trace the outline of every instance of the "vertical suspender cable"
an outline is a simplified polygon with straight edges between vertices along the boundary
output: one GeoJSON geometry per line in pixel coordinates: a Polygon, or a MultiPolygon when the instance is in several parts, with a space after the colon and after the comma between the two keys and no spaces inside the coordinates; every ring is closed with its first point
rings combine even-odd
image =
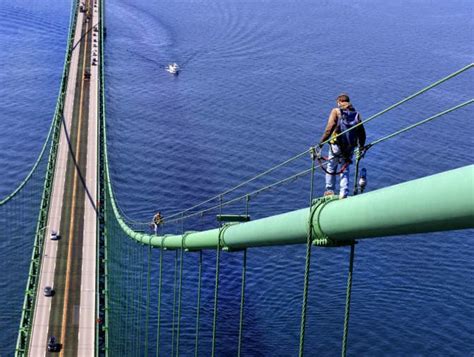
{"type": "Polygon", "coordinates": [[[198,273],[198,286],[197,299],[196,316],[195,337],[195,357],[198,357],[199,337],[200,314],[201,293],[202,277],[202,251],[203,250],[199,251],[198,273]]]}
{"type": "Polygon", "coordinates": [[[312,160],[311,174],[310,185],[310,202],[309,219],[307,239],[306,257],[305,270],[304,281],[303,298],[300,329],[299,353],[299,357],[302,357],[304,353],[304,345],[305,329],[307,310],[307,301],[309,285],[310,262],[311,258],[312,236],[313,227],[312,226],[312,211],[311,207],[313,206],[314,177],[315,166],[315,162],[316,161],[312,160]]]}
{"type": "Polygon", "coordinates": [[[350,259],[348,277],[347,281],[346,300],[345,308],[344,327],[342,346],[342,354],[341,352],[342,357],[346,357],[347,346],[348,330],[350,310],[351,294],[352,284],[353,266],[355,250],[355,242],[351,243],[350,259]]]}
{"type": "MultiPolygon", "coordinates": [[[[245,249],[243,253],[243,263],[241,283],[241,296],[240,307],[239,326],[238,349],[238,357],[240,357],[242,348],[243,328],[244,309],[245,297],[246,270],[247,260],[247,249],[245,249]]],[[[246,197],[246,205],[245,214],[248,218],[249,212],[249,202],[250,198],[248,194],[246,197]]]]}
{"type": "MultiPolygon", "coordinates": [[[[217,319],[218,311],[218,299],[219,279],[220,257],[220,242],[221,238],[222,226],[219,231],[216,250],[216,257],[215,280],[214,301],[213,320],[212,343],[212,347],[211,356],[213,357],[215,356],[216,336],[217,319]]],[[[219,214],[222,214],[222,195],[219,198],[219,214]]]]}
{"type": "Polygon", "coordinates": [[[136,339],[137,343],[137,347],[136,352],[138,356],[142,356],[141,350],[143,346],[141,342],[142,328],[143,328],[142,323],[142,313],[143,291],[143,286],[145,267],[145,263],[142,245],[139,245],[137,249],[138,251],[138,257],[141,261],[141,272],[139,282],[139,295],[137,301],[136,301],[138,313],[137,322],[137,329],[136,333],[138,335],[136,339]]]}
{"type": "MultiPolygon", "coordinates": [[[[150,298],[150,290],[151,268],[151,261],[152,247],[150,243],[148,246],[148,253],[147,257],[148,263],[147,261],[148,266],[147,273],[147,288],[146,309],[145,330],[145,348],[144,355],[148,357],[148,340],[149,320],[150,298]]],[[[151,243],[151,238],[150,241],[151,243]]]]}
{"type": "Polygon", "coordinates": [[[163,256],[163,247],[160,247],[159,269],[159,283],[158,296],[157,317],[157,337],[156,356],[158,357],[159,355],[160,344],[161,320],[161,306],[162,284],[162,278],[163,256]]]}
{"type": "Polygon", "coordinates": [[[182,292],[182,281],[184,258],[184,249],[183,242],[184,244],[183,240],[182,243],[180,253],[180,258],[179,279],[178,301],[177,322],[176,343],[176,356],[178,357],[179,355],[180,332],[180,330],[181,310],[182,292]]]}
{"type": "Polygon", "coordinates": [[[243,253],[243,266],[242,270],[241,291],[240,311],[239,324],[239,328],[238,349],[238,357],[242,356],[241,355],[242,344],[243,330],[244,305],[246,276],[247,254],[247,249],[245,249],[243,253]]]}
{"type": "Polygon", "coordinates": [[[177,282],[178,264],[178,252],[176,249],[175,254],[174,272],[173,283],[173,297],[172,318],[172,333],[171,350],[172,348],[171,356],[174,356],[174,352],[175,332],[175,326],[176,320],[175,322],[176,301],[177,282]]]}

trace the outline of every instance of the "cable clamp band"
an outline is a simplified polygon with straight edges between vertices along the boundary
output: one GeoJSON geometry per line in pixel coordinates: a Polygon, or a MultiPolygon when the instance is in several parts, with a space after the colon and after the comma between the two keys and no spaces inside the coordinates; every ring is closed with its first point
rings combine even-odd
{"type": "Polygon", "coordinates": [[[312,241],[313,245],[323,247],[335,247],[351,245],[355,240],[347,240],[341,241],[332,239],[325,234],[320,225],[320,215],[324,207],[329,203],[329,202],[340,199],[336,196],[326,196],[315,199],[312,204],[309,219],[309,229],[312,230],[312,237],[315,237],[312,241]]]}
{"type": "Polygon", "coordinates": [[[161,249],[166,250],[174,250],[171,248],[165,247],[165,241],[168,237],[172,236],[168,234],[163,236],[162,235],[161,244],[161,249]]]}
{"type": "Polygon", "coordinates": [[[220,248],[225,251],[229,251],[232,249],[226,245],[224,237],[226,230],[232,226],[239,224],[238,222],[228,222],[230,223],[226,223],[219,228],[218,242],[219,248],[220,248]]]}
{"type": "MultiPolygon", "coordinates": [[[[197,231],[186,231],[186,232],[182,234],[182,241],[181,248],[184,249],[185,252],[188,252],[193,251],[193,250],[187,247],[186,246],[186,239],[191,233],[195,233],[197,231]]],[[[194,250],[194,251],[198,251],[199,249],[194,250]]]]}

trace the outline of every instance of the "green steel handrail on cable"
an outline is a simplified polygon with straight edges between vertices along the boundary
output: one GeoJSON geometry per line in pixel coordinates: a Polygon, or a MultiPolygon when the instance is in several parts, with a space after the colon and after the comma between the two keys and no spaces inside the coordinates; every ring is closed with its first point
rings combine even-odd
{"type": "MultiPolygon", "coordinates": [[[[52,128],[52,142],[49,153],[47,170],[44,181],[44,185],[38,221],[37,222],[35,238],[23,306],[15,352],[15,356],[24,356],[28,355],[29,345],[36,298],[43,246],[44,237],[46,233],[44,228],[48,217],[49,206],[57,154],[61,124],[64,106],[64,99],[66,94],[73,43],[77,17],[77,10],[79,1],[73,1],[71,11],[66,53],[59,93],[52,125],[50,131],[52,128]]],[[[19,188],[24,187],[20,184],[19,188]]],[[[15,194],[20,191],[16,190],[15,194]]]]}
{"type": "MultiPolygon", "coordinates": [[[[167,219],[168,223],[173,218],[182,216],[183,214],[191,211],[205,204],[216,200],[220,197],[228,194],[247,184],[256,180],[308,154],[311,149],[308,149],[252,177],[240,183],[233,187],[180,212],[168,216],[167,219]]],[[[351,130],[353,130],[359,126],[367,123],[375,119],[409,101],[432,89],[474,67],[474,63],[472,63],[446,76],[418,91],[390,106],[378,112],[351,128],[338,134],[336,138],[351,130]]],[[[330,138],[320,144],[325,144],[334,138],[330,138]]],[[[185,215],[185,218],[196,214],[185,215]]],[[[176,218],[177,220],[181,218],[176,218]]]]}
{"type": "MultiPolygon", "coordinates": [[[[152,246],[175,249],[179,249],[181,244],[180,235],[171,236],[166,239],[166,244],[162,243],[164,237],[154,237],[150,239],[150,235],[134,231],[129,227],[121,216],[115,201],[115,197],[110,180],[109,164],[107,148],[107,135],[105,129],[105,116],[104,119],[104,136],[103,140],[105,149],[104,152],[106,185],[111,201],[110,202],[116,218],[123,231],[130,237],[144,244],[152,244],[152,246]]],[[[366,123],[397,107],[456,76],[472,68],[474,65],[472,63],[459,70],[443,78],[415,93],[383,110],[373,115],[361,123],[366,123]]],[[[216,229],[204,232],[195,232],[189,235],[189,239],[186,240],[187,244],[186,248],[199,249],[211,249],[215,247],[217,243],[216,229]],[[206,236],[202,244],[198,244],[190,246],[190,242],[196,241],[192,237],[200,237],[204,235],[206,236]],[[211,236],[214,238],[207,238],[206,232],[211,236]]],[[[472,104],[472,99],[466,102],[447,110],[416,124],[390,135],[400,134],[400,133],[464,106],[472,104]]],[[[247,243],[239,243],[239,247],[227,247],[230,248],[238,248],[240,249],[253,246],[260,246],[256,241],[250,241],[247,243]]],[[[290,239],[281,242],[275,241],[275,244],[280,244],[303,243],[300,241],[294,242],[290,239]]],[[[301,157],[301,155],[309,152],[309,150],[297,155],[293,158],[285,161],[285,165],[293,159],[301,157]]],[[[256,221],[239,225],[237,226],[254,225],[256,221]]],[[[266,173],[275,168],[280,167],[281,164],[264,172],[266,173]]],[[[271,242],[267,242],[263,245],[271,245],[271,242]]],[[[309,172],[311,170],[305,170],[303,173],[309,172]]],[[[210,202],[213,198],[204,202],[210,202]]],[[[186,216],[179,218],[182,219],[188,217],[186,216]]],[[[372,145],[376,143],[381,141],[375,141],[372,145]]],[[[231,189],[224,192],[229,193],[231,189]]],[[[260,177],[260,174],[254,177],[260,177]]],[[[241,186],[237,184],[236,188],[241,186]]],[[[232,227],[234,230],[238,227],[232,227]]],[[[248,179],[245,183],[249,182],[248,179]]],[[[236,198],[241,199],[242,197],[236,198]]]]}

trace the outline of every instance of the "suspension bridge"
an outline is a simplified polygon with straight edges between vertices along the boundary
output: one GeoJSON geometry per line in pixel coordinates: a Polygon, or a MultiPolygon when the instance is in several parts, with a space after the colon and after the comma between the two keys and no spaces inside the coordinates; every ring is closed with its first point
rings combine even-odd
{"type": "MultiPolygon", "coordinates": [[[[216,355],[219,314],[219,291],[221,280],[222,252],[240,252],[242,256],[242,271],[240,285],[237,355],[241,356],[244,337],[247,248],[297,244],[306,245],[305,271],[301,289],[300,338],[295,340],[300,356],[304,354],[312,247],[350,247],[346,300],[342,330],[341,355],[347,354],[353,267],[356,241],[363,239],[474,228],[474,165],[464,167],[362,194],[354,186],[354,196],[341,200],[334,196],[316,197],[313,190],[315,172],[322,164],[310,157],[310,148],[207,200],[165,217],[164,226],[179,225],[194,218],[216,213],[219,223],[217,228],[198,231],[177,230],[170,234],[151,234],[146,231],[150,221],[134,222],[124,214],[115,198],[110,172],[108,154],[105,106],[104,49],[105,32],[103,0],[89,0],[73,4],[63,73],[55,112],[48,134],[38,158],[28,175],[13,192],[0,201],[0,212],[7,222],[13,222],[28,214],[36,214],[38,218],[33,230],[21,233],[33,242],[27,281],[15,351],[16,356],[37,356],[59,351],[59,355],[102,356],[150,355],[150,345],[156,346],[156,355],[160,355],[163,344],[170,347],[172,356],[182,354],[183,331],[181,325],[183,286],[183,263],[187,255],[197,254],[198,282],[195,293],[195,327],[191,337],[194,350],[188,354],[200,355],[201,340],[206,337],[211,344],[211,356],[216,355]],[[256,220],[250,220],[249,202],[261,192],[293,181],[303,176],[310,177],[307,207],[256,220]],[[215,251],[215,268],[212,321],[206,334],[202,331],[202,279],[203,251],[215,251]],[[309,163],[306,168],[272,183],[230,198],[230,194],[301,159],[309,163]],[[152,250],[159,250],[159,265],[157,306],[151,306],[152,250]],[[173,284],[164,284],[163,263],[165,251],[173,251],[174,263],[173,284]],[[163,321],[164,309],[161,299],[166,288],[173,293],[172,321],[163,321]],[[243,213],[225,212],[231,204],[244,202],[243,213]],[[164,328],[171,329],[172,341],[164,341],[162,335],[164,328]],[[44,292],[46,285],[52,288],[52,297],[44,292]],[[157,321],[151,321],[152,311],[157,321]],[[30,213],[26,206],[35,208],[30,213]]],[[[474,99],[470,99],[416,122],[405,128],[373,141],[366,146],[366,150],[473,103],[474,99]]],[[[415,98],[472,69],[474,65],[470,64],[369,117],[363,123],[371,121],[415,98]]],[[[19,228],[13,224],[3,233],[6,237],[18,235],[19,228]]],[[[355,183],[363,155],[356,155],[355,183]]]]}

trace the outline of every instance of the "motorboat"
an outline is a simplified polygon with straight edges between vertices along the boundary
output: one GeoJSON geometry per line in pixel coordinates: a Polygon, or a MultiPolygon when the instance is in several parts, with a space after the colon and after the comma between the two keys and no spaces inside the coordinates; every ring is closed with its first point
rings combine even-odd
{"type": "Polygon", "coordinates": [[[167,66],[165,70],[170,73],[178,76],[180,69],[177,63],[172,63],[167,66]]]}

